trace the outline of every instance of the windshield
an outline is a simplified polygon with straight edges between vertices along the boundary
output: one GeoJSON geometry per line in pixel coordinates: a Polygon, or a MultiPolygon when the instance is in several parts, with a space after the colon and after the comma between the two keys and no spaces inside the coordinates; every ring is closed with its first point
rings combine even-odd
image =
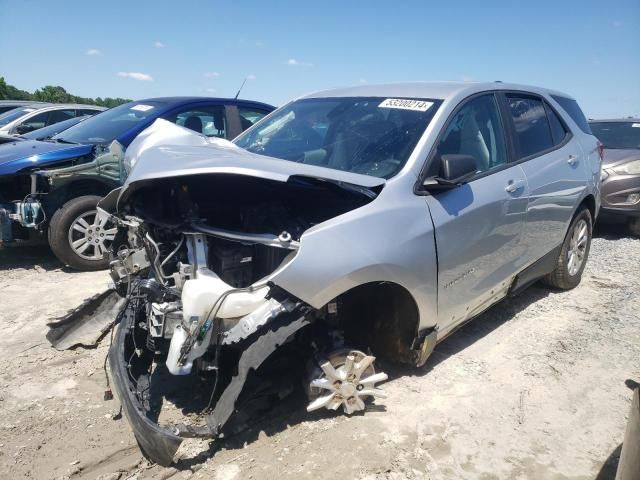
{"type": "Polygon", "coordinates": [[[37,110],[37,108],[29,107],[23,107],[21,108],[16,108],[5,113],[0,116],[0,126],[3,126],[21,117],[30,112],[37,110]]]}
{"type": "Polygon", "coordinates": [[[354,98],[322,98],[298,100],[283,107],[237,138],[233,143],[251,152],[281,159],[384,178],[391,178],[403,167],[434,114],[440,104],[439,100],[405,99],[388,99],[376,97],[358,97],[354,98]]]}
{"type": "Polygon", "coordinates": [[[132,102],[116,107],[93,116],[77,125],[68,129],[53,137],[54,140],[72,143],[87,144],[108,144],[134,127],[156,116],[158,109],[165,104],[161,102],[143,102],[132,102]]]}
{"type": "Polygon", "coordinates": [[[604,144],[605,148],[614,149],[640,149],[640,122],[633,122],[594,122],[590,124],[593,134],[604,144]]]}
{"type": "Polygon", "coordinates": [[[20,135],[20,137],[31,140],[40,140],[51,137],[82,121],[90,116],[84,116],[82,117],[77,117],[62,121],[49,126],[45,127],[20,135]]]}

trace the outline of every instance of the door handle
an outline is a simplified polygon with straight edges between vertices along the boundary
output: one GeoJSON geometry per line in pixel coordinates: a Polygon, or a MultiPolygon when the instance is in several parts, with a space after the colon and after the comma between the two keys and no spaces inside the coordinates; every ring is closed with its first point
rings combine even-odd
{"type": "Polygon", "coordinates": [[[510,180],[505,188],[505,190],[509,193],[513,193],[520,189],[524,187],[525,183],[523,179],[519,179],[515,180],[510,180]]]}
{"type": "Polygon", "coordinates": [[[570,155],[567,161],[567,163],[571,166],[575,166],[578,162],[578,157],[574,155],[570,155]]]}

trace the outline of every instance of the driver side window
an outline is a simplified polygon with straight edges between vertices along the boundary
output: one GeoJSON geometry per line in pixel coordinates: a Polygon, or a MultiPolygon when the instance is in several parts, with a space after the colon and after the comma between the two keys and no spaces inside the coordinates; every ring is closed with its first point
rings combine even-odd
{"type": "Polygon", "coordinates": [[[476,160],[477,172],[481,173],[505,164],[507,160],[504,133],[500,117],[497,101],[494,94],[489,94],[480,96],[469,101],[460,109],[451,121],[437,147],[437,156],[448,154],[459,154],[470,155],[476,160]]]}

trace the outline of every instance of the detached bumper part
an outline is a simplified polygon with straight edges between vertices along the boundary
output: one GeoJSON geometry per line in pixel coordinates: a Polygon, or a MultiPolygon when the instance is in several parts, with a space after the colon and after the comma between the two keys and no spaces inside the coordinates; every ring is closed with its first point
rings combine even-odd
{"type": "Polygon", "coordinates": [[[126,416],[141,448],[149,459],[163,466],[170,466],[176,452],[184,438],[213,438],[220,434],[221,430],[235,410],[237,401],[250,371],[256,369],[281,345],[292,335],[310,322],[301,311],[283,314],[264,327],[252,338],[240,357],[238,364],[238,372],[226,387],[207,420],[208,426],[179,425],[171,427],[162,427],[147,417],[147,412],[136,394],[136,387],[128,370],[130,362],[145,361],[136,355],[126,351],[129,340],[134,333],[132,329],[135,316],[131,310],[127,310],[124,315],[113,344],[109,353],[110,366],[114,385],[126,416]]]}

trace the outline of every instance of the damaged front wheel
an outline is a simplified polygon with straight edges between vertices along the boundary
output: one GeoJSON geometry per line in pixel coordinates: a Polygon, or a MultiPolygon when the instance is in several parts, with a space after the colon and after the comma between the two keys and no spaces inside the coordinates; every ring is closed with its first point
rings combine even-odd
{"type": "Polygon", "coordinates": [[[319,361],[316,367],[310,369],[307,392],[310,403],[307,408],[308,412],[324,408],[335,411],[342,406],[345,413],[349,415],[365,409],[365,402],[375,397],[386,398],[383,390],[375,387],[376,383],[385,381],[389,378],[384,372],[376,373],[374,366],[375,357],[357,350],[341,349],[332,353],[325,358],[319,361]]]}

